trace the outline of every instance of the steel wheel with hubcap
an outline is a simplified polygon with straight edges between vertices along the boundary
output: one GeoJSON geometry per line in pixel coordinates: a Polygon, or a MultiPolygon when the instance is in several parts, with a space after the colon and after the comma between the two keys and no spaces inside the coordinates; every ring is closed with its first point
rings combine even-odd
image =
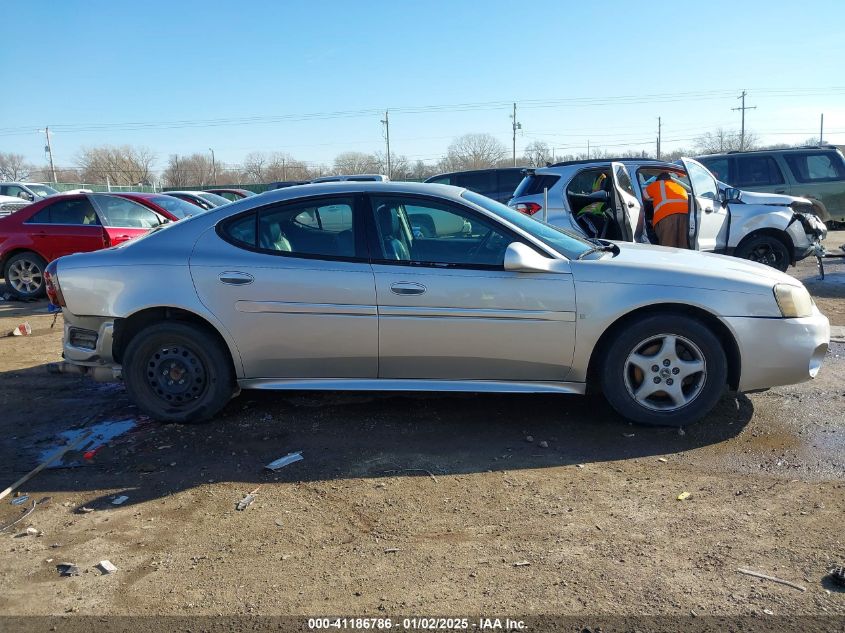
{"type": "Polygon", "coordinates": [[[607,348],[600,374],[602,391],[609,402],[620,414],[631,420],[647,424],[680,426],[694,422],[708,413],[719,399],[725,388],[727,380],[727,358],[719,340],[707,324],[689,315],[669,312],[639,317],[621,327],[607,348]]]}
{"type": "Polygon", "coordinates": [[[21,298],[36,298],[45,292],[44,273],[46,263],[41,257],[34,253],[26,252],[11,257],[7,262],[4,271],[4,276],[7,286],[12,293],[21,298]]]}

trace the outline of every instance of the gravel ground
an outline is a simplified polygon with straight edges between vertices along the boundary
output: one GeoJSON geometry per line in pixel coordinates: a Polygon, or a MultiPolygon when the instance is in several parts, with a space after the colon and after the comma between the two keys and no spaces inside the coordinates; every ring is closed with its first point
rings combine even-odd
{"type": "MultiPolygon", "coordinates": [[[[0,482],[11,482],[34,466],[62,432],[85,423],[133,419],[138,424],[77,468],[47,469],[20,489],[34,499],[51,498],[0,538],[0,615],[283,615],[561,615],[834,616],[838,627],[845,617],[845,592],[825,578],[829,566],[845,562],[842,522],[845,509],[845,328],[841,328],[816,381],[746,396],[726,397],[704,422],[683,430],[639,427],[624,422],[599,398],[509,395],[431,395],[243,392],[214,422],[202,426],[162,425],[140,418],[120,385],[99,385],[79,377],[46,374],[45,364],[59,359],[62,317],[53,330],[44,305],[0,302],[0,333],[27,319],[34,329],[32,337],[0,338],[0,482]],[[736,573],[745,567],[800,584],[806,591],[736,573]],[[305,458],[274,473],[262,466],[293,450],[305,458]],[[59,578],[57,563],[76,562],[82,574],[59,578]],[[258,487],[254,504],[237,512],[236,502],[258,487]],[[93,567],[105,558],[119,569],[105,576],[93,567]],[[110,503],[118,494],[129,498],[122,506],[110,503]],[[44,533],[26,536],[27,526],[44,533]]],[[[819,282],[809,261],[790,271],[806,282],[832,323],[845,327],[845,260],[830,260],[827,281],[819,282]]],[[[7,499],[0,503],[0,523],[8,523],[22,512],[7,499]]],[[[833,233],[830,247],[845,243],[845,233],[833,233]]]]}

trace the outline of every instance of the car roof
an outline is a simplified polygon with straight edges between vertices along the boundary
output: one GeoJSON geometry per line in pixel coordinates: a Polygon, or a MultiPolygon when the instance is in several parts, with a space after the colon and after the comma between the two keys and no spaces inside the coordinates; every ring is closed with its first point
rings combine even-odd
{"type": "Polygon", "coordinates": [[[735,150],[710,154],[703,154],[699,157],[706,158],[723,157],[746,154],[765,153],[775,153],[802,152],[815,150],[834,151],[840,151],[837,145],[809,145],[805,146],[783,148],[763,149],[741,150],[735,150]]]}
{"type": "Polygon", "coordinates": [[[363,182],[351,181],[310,183],[272,190],[263,193],[259,196],[254,196],[230,203],[244,209],[266,205],[270,202],[283,201],[308,196],[317,196],[335,194],[351,194],[368,192],[389,194],[434,195],[457,201],[462,201],[461,194],[466,189],[447,185],[425,183],[394,181],[369,181],[363,182]]]}
{"type": "Polygon", "coordinates": [[[460,170],[440,173],[430,177],[425,182],[446,176],[449,176],[461,174],[472,174],[488,172],[513,171],[522,171],[530,168],[524,167],[490,167],[492,168],[487,168],[467,170],[460,170]]]}
{"type": "Polygon", "coordinates": [[[591,159],[583,159],[567,161],[563,161],[548,165],[545,167],[556,167],[587,164],[608,164],[612,162],[631,163],[652,163],[666,165],[673,164],[659,159],[647,158],[621,157],[609,157],[611,158],[591,159]]]}

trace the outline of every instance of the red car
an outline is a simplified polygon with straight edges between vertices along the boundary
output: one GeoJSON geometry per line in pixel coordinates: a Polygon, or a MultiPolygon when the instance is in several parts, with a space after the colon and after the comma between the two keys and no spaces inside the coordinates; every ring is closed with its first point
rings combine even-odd
{"type": "Polygon", "coordinates": [[[139,203],[113,194],[91,193],[87,194],[64,194],[50,197],[27,206],[9,216],[0,219],[0,264],[8,291],[20,298],[35,298],[45,292],[44,271],[47,263],[63,255],[97,250],[115,245],[146,233],[151,229],[169,221],[165,215],[139,203]]]}
{"type": "Polygon", "coordinates": [[[144,205],[172,221],[176,221],[201,212],[195,205],[182,199],[167,195],[154,193],[149,193],[122,192],[113,194],[144,205]]]}

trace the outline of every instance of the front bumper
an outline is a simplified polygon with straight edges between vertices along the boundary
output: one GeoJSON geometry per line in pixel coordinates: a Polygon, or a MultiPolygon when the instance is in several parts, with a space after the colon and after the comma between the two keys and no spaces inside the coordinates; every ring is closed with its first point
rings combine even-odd
{"type": "Polygon", "coordinates": [[[789,319],[777,318],[725,317],[724,321],[732,331],[739,347],[741,362],[741,373],[738,391],[749,391],[799,383],[815,378],[826,355],[830,339],[829,320],[814,307],[814,313],[811,317],[789,319]]]}
{"type": "Polygon", "coordinates": [[[827,235],[827,227],[820,219],[813,215],[805,213],[795,213],[793,220],[787,228],[794,245],[794,260],[799,261],[810,256],[824,256],[826,252],[822,243],[827,235]]]}

